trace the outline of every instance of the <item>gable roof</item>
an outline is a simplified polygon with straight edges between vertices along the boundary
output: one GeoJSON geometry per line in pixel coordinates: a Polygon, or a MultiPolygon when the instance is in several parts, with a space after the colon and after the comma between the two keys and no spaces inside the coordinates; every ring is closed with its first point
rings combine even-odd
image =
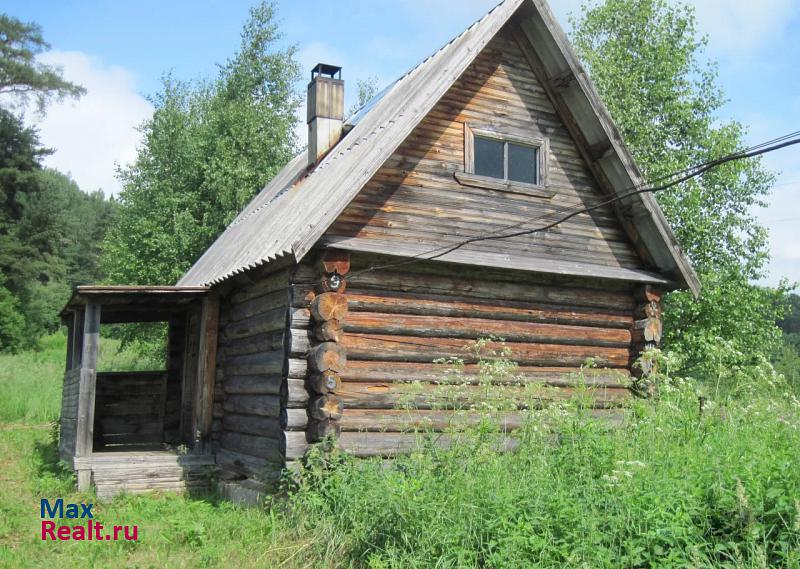
{"type": "MultiPolygon", "coordinates": [[[[211,285],[286,255],[300,261],[371,178],[429,112],[490,41],[507,23],[545,88],[600,185],[609,195],[622,194],[645,183],[609,114],[544,0],[505,0],[462,33],[387,88],[347,122],[351,129],[316,166],[308,167],[305,151],[293,159],[250,203],[177,284],[184,285],[211,285]]],[[[617,203],[615,210],[638,252],[660,275],[649,273],[651,282],[669,281],[698,293],[699,283],[652,194],[638,194],[617,203]]],[[[617,278],[631,279],[630,273],[617,278]]]]}

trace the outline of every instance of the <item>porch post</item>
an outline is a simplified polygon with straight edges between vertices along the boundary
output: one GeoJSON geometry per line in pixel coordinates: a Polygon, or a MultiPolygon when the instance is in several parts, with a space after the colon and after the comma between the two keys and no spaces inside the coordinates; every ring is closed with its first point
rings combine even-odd
{"type": "Polygon", "coordinates": [[[197,371],[197,381],[195,390],[193,420],[193,432],[194,448],[201,452],[206,452],[211,429],[213,409],[213,403],[219,316],[219,297],[215,291],[210,291],[203,301],[200,324],[200,336],[197,371]]]}
{"type": "MultiPolygon", "coordinates": [[[[93,445],[93,431],[95,399],[97,356],[98,358],[101,309],[99,304],[90,301],[86,307],[84,319],[82,350],[81,354],[76,439],[75,456],[79,458],[91,456],[93,445]]],[[[91,480],[91,468],[83,465],[77,472],[79,490],[88,490],[91,480]]]]}

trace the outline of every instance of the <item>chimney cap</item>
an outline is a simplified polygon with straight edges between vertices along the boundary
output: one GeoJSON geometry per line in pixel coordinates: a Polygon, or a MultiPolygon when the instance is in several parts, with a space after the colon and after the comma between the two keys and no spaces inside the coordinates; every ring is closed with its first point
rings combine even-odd
{"type": "Polygon", "coordinates": [[[321,75],[325,75],[331,78],[336,79],[341,79],[341,67],[322,63],[318,63],[311,71],[311,80],[313,81],[317,76],[321,75]]]}

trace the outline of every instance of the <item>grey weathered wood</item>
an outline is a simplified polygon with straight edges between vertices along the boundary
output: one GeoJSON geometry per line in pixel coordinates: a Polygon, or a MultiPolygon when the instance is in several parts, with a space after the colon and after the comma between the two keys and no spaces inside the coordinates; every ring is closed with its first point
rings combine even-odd
{"type": "Polygon", "coordinates": [[[90,455],[92,451],[93,430],[95,399],[95,388],[97,361],[99,350],[99,340],[101,309],[99,305],[94,303],[89,303],[86,307],[83,335],[83,343],[79,384],[78,414],[76,432],[76,445],[75,454],[82,457],[90,455]]]}
{"type": "Polygon", "coordinates": [[[293,252],[297,258],[302,258],[350,200],[413,129],[516,10],[522,0],[512,0],[498,6],[493,12],[402,78],[327,156],[294,192],[279,193],[300,177],[305,161],[304,155],[296,159],[263,190],[211,248],[181,280],[180,284],[222,280],[246,267],[257,266],[269,259],[293,252]]]}
{"type": "Polygon", "coordinates": [[[280,416],[281,408],[280,398],[269,395],[229,395],[225,400],[223,406],[226,413],[229,412],[243,414],[250,414],[276,418],[280,416]]]}
{"type": "Polygon", "coordinates": [[[284,449],[285,445],[284,441],[266,437],[226,431],[221,435],[221,443],[224,448],[229,450],[254,457],[265,459],[272,462],[282,463],[284,459],[284,449]]]}
{"type": "Polygon", "coordinates": [[[213,413],[213,396],[216,365],[216,358],[218,339],[219,315],[219,298],[214,290],[204,298],[201,315],[200,336],[200,349],[198,355],[197,378],[197,387],[195,391],[193,429],[196,442],[200,444],[200,449],[206,449],[209,443],[208,438],[210,436],[213,413]]]}

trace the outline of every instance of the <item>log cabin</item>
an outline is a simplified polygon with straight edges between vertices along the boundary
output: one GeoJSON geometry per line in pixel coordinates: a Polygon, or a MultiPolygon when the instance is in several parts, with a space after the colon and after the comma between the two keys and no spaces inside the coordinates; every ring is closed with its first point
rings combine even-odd
{"type": "Polygon", "coordinates": [[[350,118],[344,117],[344,85],[339,67],[321,63],[313,69],[307,91],[308,146],[278,173],[174,286],[78,288],[62,314],[70,335],[61,418],[60,454],[76,469],[79,487],[96,486],[100,495],[157,488],[184,489],[204,485],[212,473],[227,486],[253,492],[297,462],[322,438],[354,455],[388,457],[413,448],[415,425],[443,426],[442,411],[426,402],[425,393],[446,372],[445,358],[463,358],[465,374],[475,372],[475,360],[464,347],[487,334],[505,339],[524,384],[551,386],[568,394],[583,363],[591,357],[599,366],[590,377],[598,408],[609,409],[629,394],[627,379],[641,351],[660,342],[662,293],[683,288],[698,293],[699,282],[652,194],[624,195],[646,184],[600,98],[544,0],[505,0],[457,37],[386,88],[350,118]],[[166,368],[137,374],[97,372],[98,332],[102,323],[156,321],[169,325],[166,368]],[[592,208],[544,231],[531,231],[587,206],[592,208]],[[401,409],[407,382],[414,382],[413,410],[401,409]]]}

